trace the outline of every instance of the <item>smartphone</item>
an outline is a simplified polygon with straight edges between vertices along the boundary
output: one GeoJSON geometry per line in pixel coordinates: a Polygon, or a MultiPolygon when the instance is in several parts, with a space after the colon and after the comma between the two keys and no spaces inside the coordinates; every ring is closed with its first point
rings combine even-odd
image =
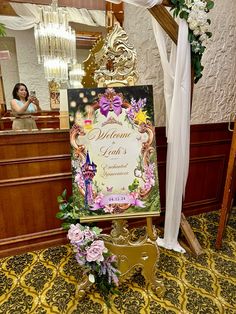
{"type": "Polygon", "coordinates": [[[36,97],[36,92],[34,91],[30,91],[30,96],[32,97],[36,97]]]}

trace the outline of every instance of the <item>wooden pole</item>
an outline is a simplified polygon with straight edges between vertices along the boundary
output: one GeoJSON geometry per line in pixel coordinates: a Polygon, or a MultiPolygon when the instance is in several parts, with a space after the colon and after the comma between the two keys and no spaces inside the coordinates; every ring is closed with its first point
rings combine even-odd
{"type": "Polygon", "coordinates": [[[220,216],[218,231],[216,241],[216,249],[220,249],[222,245],[222,240],[226,225],[231,208],[235,192],[236,192],[236,182],[235,184],[236,176],[236,118],[235,118],[233,135],[232,140],[229,159],[228,164],[226,179],[224,190],[222,205],[221,209],[220,216]]]}
{"type": "Polygon", "coordinates": [[[157,5],[149,9],[149,11],[158,22],[161,26],[166,32],[176,45],[177,45],[178,33],[178,25],[173,18],[166,8],[162,5],[157,5]]]}

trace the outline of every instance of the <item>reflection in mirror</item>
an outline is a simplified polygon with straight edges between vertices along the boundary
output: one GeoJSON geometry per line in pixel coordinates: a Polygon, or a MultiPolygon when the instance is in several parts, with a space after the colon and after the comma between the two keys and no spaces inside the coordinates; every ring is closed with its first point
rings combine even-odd
{"type": "MultiPolygon", "coordinates": [[[[31,114],[35,120],[38,130],[45,129],[55,129],[60,128],[60,116],[61,110],[64,114],[68,109],[63,102],[63,96],[59,94],[61,89],[73,87],[81,87],[81,80],[83,73],[83,61],[88,57],[90,49],[99,37],[106,35],[105,20],[105,10],[96,10],[89,11],[84,8],[81,10],[77,8],[68,8],[73,10],[73,17],[74,21],[70,21],[70,26],[76,31],[76,65],[69,65],[69,79],[65,82],[48,82],[45,78],[43,65],[38,63],[35,44],[34,31],[33,27],[22,30],[19,23],[19,27],[10,27],[9,24],[14,18],[20,18],[16,15],[11,17],[4,15],[0,7],[0,23],[6,24],[6,37],[0,37],[0,51],[9,51],[11,59],[7,58],[0,59],[0,131],[8,131],[12,130],[12,124],[15,118],[12,114],[10,103],[12,99],[12,92],[16,83],[21,82],[27,85],[29,91],[35,91],[37,97],[42,111],[31,114]],[[81,24],[76,22],[81,20],[81,24]]],[[[33,4],[11,3],[12,8],[16,12],[21,12],[25,9],[27,9],[26,5],[33,6],[37,10],[39,6],[33,4]]],[[[91,10],[91,2],[89,1],[91,10]]]]}

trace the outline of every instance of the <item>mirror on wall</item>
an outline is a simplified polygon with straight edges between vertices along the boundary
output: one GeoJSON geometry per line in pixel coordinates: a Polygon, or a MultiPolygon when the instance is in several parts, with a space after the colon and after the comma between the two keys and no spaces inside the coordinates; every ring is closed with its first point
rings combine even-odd
{"type": "MultiPolygon", "coordinates": [[[[76,36],[76,65],[70,65],[68,69],[68,80],[60,83],[52,81],[48,82],[44,74],[44,69],[42,64],[38,64],[38,60],[35,45],[34,28],[22,30],[15,30],[6,28],[6,37],[0,37],[0,51],[9,51],[10,57],[0,59],[0,131],[8,131],[12,130],[12,123],[15,118],[12,114],[10,103],[12,99],[12,92],[16,83],[21,82],[27,85],[29,91],[34,91],[39,101],[40,105],[42,111],[38,114],[32,114],[37,116],[35,119],[38,129],[59,128],[59,117],[61,108],[66,109],[61,102],[60,95],[60,89],[81,87],[81,82],[83,71],[83,61],[86,60],[93,45],[100,36],[105,36],[106,32],[105,23],[105,10],[100,16],[104,16],[104,25],[91,25],[74,22],[70,22],[70,26],[75,30],[76,36]]],[[[0,23],[4,22],[3,16],[0,7],[0,23]]],[[[76,14],[76,9],[73,13],[76,14]]],[[[19,2],[17,5],[20,6],[19,2]]]]}

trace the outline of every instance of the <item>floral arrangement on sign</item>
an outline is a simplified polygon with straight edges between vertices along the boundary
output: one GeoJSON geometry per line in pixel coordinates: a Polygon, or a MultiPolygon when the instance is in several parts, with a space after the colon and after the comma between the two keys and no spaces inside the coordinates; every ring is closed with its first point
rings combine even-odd
{"type": "Polygon", "coordinates": [[[192,64],[194,71],[194,81],[196,84],[202,76],[203,67],[201,63],[202,56],[205,50],[208,38],[211,38],[212,34],[209,30],[209,27],[211,23],[210,19],[208,19],[207,14],[214,6],[214,2],[211,0],[171,0],[172,4],[174,5],[172,9],[175,17],[179,16],[181,18],[186,20],[188,24],[189,28],[189,41],[191,45],[191,54],[192,64]]]}
{"type": "Polygon", "coordinates": [[[68,230],[67,236],[74,250],[76,259],[79,265],[84,267],[84,275],[86,273],[91,284],[94,284],[103,297],[106,303],[110,308],[110,300],[109,296],[112,294],[118,294],[117,286],[118,286],[120,272],[118,270],[116,265],[117,259],[115,255],[111,254],[105,246],[101,233],[102,229],[95,227],[84,226],[78,223],[78,208],[73,205],[72,196],[67,201],[66,196],[67,193],[65,189],[62,194],[58,198],[59,208],[60,210],[55,217],[66,220],[66,223],[62,224],[63,228],[68,230]]]}

